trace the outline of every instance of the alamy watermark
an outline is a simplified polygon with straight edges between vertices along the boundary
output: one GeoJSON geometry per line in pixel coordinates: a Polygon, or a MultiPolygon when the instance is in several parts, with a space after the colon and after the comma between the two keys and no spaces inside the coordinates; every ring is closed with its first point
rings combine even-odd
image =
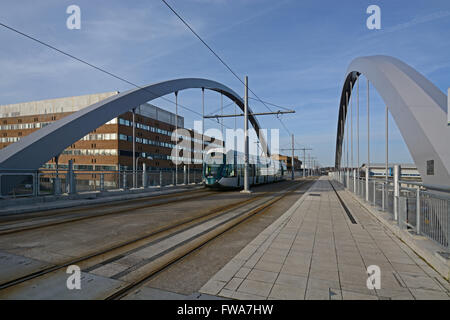
{"type": "MultiPolygon", "coordinates": [[[[202,121],[194,121],[194,131],[193,138],[190,130],[179,128],[172,132],[171,140],[176,144],[172,149],[171,154],[172,162],[178,165],[185,164],[198,163],[202,161],[204,156],[210,154],[212,150],[216,149],[222,153],[232,155],[231,151],[236,151],[240,155],[236,157],[233,156],[226,157],[226,164],[244,164],[244,159],[241,155],[245,153],[244,136],[245,134],[243,129],[226,129],[224,135],[220,129],[214,128],[206,129],[203,135],[203,142],[207,145],[202,153],[202,121]],[[192,157],[192,149],[195,151],[192,157]]],[[[260,129],[258,137],[254,129],[248,129],[249,143],[249,163],[254,164],[258,163],[258,154],[268,155],[268,135],[270,132],[270,154],[279,154],[279,129],[260,129]],[[255,143],[260,136],[259,143],[255,143]]],[[[222,164],[222,157],[213,160],[217,164],[222,164]]]]}
{"type": "Polygon", "coordinates": [[[67,289],[72,290],[77,289],[75,290],[80,290],[81,288],[81,270],[79,266],[75,265],[71,265],[67,267],[66,272],[66,273],[71,275],[67,278],[66,284],[67,288],[67,289]]]}
{"type": "Polygon", "coordinates": [[[366,13],[371,15],[366,19],[366,25],[369,30],[374,30],[374,29],[378,30],[381,29],[381,10],[379,6],[377,5],[371,5],[367,8],[366,13]]]}
{"type": "Polygon", "coordinates": [[[366,282],[367,288],[370,290],[377,289],[381,289],[381,271],[379,266],[375,265],[371,265],[367,267],[367,272],[369,276],[366,282]]]}
{"type": "Polygon", "coordinates": [[[69,30],[77,29],[81,29],[81,10],[79,6],[77,5],[71,5],[67,7],[66,12],[66,13],[71,15],[66,19],[66,25],[69,30]]]}

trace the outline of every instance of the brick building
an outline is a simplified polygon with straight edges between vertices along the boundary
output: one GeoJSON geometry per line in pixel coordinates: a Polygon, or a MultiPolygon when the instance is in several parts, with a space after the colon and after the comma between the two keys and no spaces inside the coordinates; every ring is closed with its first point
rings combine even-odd
{"type": "MultiPolygon", "coordinates": [[[[283,161],[286,165],[288,171],[291,171],[292,165],[292,157],[287,156],[278,154],[275,154],[271,156],[274,160],[278,160],[283,161]]],[[[302,161],[297,158],[299,157],[295,156],[294,157],[294,170],[298,171],[302,170],[302,161]]]]}

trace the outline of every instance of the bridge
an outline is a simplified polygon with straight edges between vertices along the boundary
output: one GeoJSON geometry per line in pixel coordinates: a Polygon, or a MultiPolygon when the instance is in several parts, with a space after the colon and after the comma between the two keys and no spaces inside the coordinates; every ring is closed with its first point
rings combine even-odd
{"type": "MultiPolygon", "coordinates": [[[[107,191],[104,185],[98,190],[87,192],[69,192],[65,194],[39,195],[39,169],[41,165],[102,124],[145,102],[190,88],[215,91],[228,98],[244,111],[246,102],[235,91],[216,81],[204,79],[178,79],[146,86],[121,93],[89,106],[43,128],[0,151],[0,176],[33,175],[33,195],[18,198],[3,194],[0,211],[0,298],[53,299],[321,299],[329,300],[371,299],[450,299],[449,268],[450,246],[450,154],[446,110],[447,96],[421,74],[400,60],[385,56],[360,57],[351,62],[345,75],[339,102],[334,170],[326,176],[317,171],[305,177],[298,175],[295,179],[253,187],[253,193],[221,192],[204,188],[200,179],[183,178],[183,184],[164,181],[159,172],[153,184],[146,183],[150,174],[143,170],[141,184],[107,191]],[[359,84],[363,76],[367,82],[367,108],[370,108],[370,82],[380,94],[399,129],[423,181],[412,181],[401,178],[401,166],[395,164],[392,176],[388,175],[389,164],[386,152],[386,176],[380,179],[370,175],[370,133],[367,143],[367,162],[364,170],[360,168],[359,142],[353,146],[353,97],[356,90],[356,107],[359,112],[359,84]],[[83,275],[80,290],[68,290],[66,268],[76,265],[83,275]]],[[[251,110],[247,110],[253,127],[259,135],[260,125],[251,110]]],[[[69,180],[76,184],[76,174],[72,172],[69,180]]],[[[261,144],[266,145],[265,137],[259,136],[261,144]]]]}

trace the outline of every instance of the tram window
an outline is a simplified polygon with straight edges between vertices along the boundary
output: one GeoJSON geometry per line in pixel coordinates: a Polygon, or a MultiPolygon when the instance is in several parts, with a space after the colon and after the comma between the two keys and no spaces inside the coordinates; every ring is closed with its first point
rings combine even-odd
{"type": "Polygon", "coordinates": [[[222,167],[222,165],[207,165],[205,174],[207,175],[218,176],[220,174],[222,167]]]}
{"type": "Polygon", "coordinates": [[[232,177],[236,174],[235,173],[233,165],[226,165],[224,171],[224,176],[227,177],[232,177]]]}

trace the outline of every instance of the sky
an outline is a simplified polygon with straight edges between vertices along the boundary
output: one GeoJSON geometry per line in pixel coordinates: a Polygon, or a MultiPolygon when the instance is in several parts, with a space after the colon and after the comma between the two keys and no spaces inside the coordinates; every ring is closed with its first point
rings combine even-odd
{"type": "MultiPolygon", "coordinates": [[[[260,99],[297,111],[293,114],[280,116],[287,129],[283,127],[275,116],[262,116],[257,119],[263,128],[280,130],[280,148],[290,148],[290,134],[294,134],[297,148],[312,148],[311,154],[324,166],[334,166],[335,147],[339,101],[346,70],[351,61],[357,57],[380,54],[394,56],[415,68],[445,93],[450,85],[450,0],[413,1],[305,0],[168,0],[170,4],[224,60],[242,78],[249,76],[249,87],[260,99]],[[366,25],[367,7],[374,4],[381,8],[381,30],[369,30],[366,25]]],[[[0,5],[0,22],[19,30],[139,85],[144,85],[177,78],[194,77],[211,79],[224,84],[243,96],[244,87],[181,22],[160,0],[96,0],[55,0],[29,1],[1,0],[0,5]],[[81,8],[81,29],[67,29],[67,7],[74,4],[81,8]]],[[[127,91],[132,86],[49,49],[0,26],[0,105],[21,102],[112,91],[127,91]]],[[[371,162],[383,162],[385,158],[384,131],[384,103],[375,90],[371,88],[370,133],[371,162]]],[[[390,118],[389,158],[393,162],[412,163],[412,159],[394,120],[390,118]]],[[[201,113],[201,89],[181,91],[178,98],[181,105],[201,113]]],[[[367,146],[366,110],[361,106],[360,147],[360,163],[366,162],[367,146]]],[[[215,113],[220,109],[220,97],[218,93],[206,91],[205,100],[206,114],[215,113]]],[[[185,126],[192,128],[194,121],[202,120],[198,115],[180,107],[180,113],[185,119],[185,126]]],[[[167,110],[175,112],[175,105],[160,98],[151,102],[167,110]]],[[[255,100],[250,100],[250,106],[254,112],[267,112],[267,107],[255,100]]],[[[234,107],[225,99],[225,113],[234,113],[234,107]]],[[[224,125],[234,129],[235,119],[225,119],[224,125]]],[[[206,121],[206,128],[219,127],[214,121],[206,121]]],[[[243,118],[237,118],[237,127],[243,127],[243,118]]],[[[360,104],[365,107],[364,93],[360,104]]],[[[174,101],[173,94],[165,97],[174,101]]]]}

